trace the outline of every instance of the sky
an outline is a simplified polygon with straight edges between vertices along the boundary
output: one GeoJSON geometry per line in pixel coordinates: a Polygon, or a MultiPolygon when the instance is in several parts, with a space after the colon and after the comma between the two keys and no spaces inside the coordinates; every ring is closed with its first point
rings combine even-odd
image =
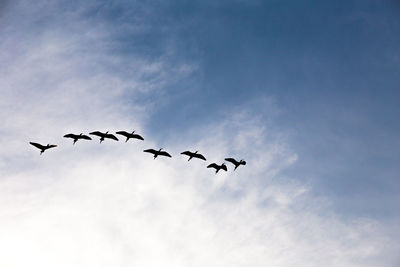
{"type": "Polygon", "coordinates": [[[31,266],[217,266],[400,266],[400,180],[400,120],[400,3],[394,0],[302,1],[289,0],[243,1],[172,1],[75,1],[0,1],[0,252],[0,266],[14,267],[31,266]],[[63,137],[66,133],[87,133],[95,131],[135,131],[144,137],[145,141],[79,141],[75,144],[63,137]],[[234,171],[232,164],[226,163],[229,171],[216,174],[205,166],[212,162],[221,163],[227,157],[246,160],[247,164],[234,171]],[[152,158],[144,149],[161,147],[172,154],[172,158],[152,158]],[[186,150],[199,151],[206,156],[207,162],[193,159],[189,162],[179,153],[186,150]],[[42,154],[28,142],[59,145],[42,154]]]}

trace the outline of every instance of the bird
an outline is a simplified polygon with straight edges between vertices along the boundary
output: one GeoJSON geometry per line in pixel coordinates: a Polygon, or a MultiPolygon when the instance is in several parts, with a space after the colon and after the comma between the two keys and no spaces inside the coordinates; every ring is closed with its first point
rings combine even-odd
{"type": "Polygon", "coordinates": [[[131,138],[135,138],[140,140],[144,140],[145,139],[141,136],[137,134],[133,134],[136,132],[134,131],[131,132],[133,133],[129,133],[125,131],[119,131],[115,133],[121,135],[122,135],[126,137],[126,141],[124,142],[126,142],[131,138]]]}
{"type": "Polygon", "coordinates": [[[78,135],[70,133],[71,134],[67,134],[62,137],[67,138],[72,138],[73,140],[73,145],[80,139],[88,140],[92,140],[93,139],[86,135],[82,135],[84,134],[82,133],[78,135]]]}
{"type": "Polygon", "coordinates": [[[45,153],[45,150],[55,147],[57,147],[57,145],[52,145],[48,144],[45,146],[38,143],[30,142],[30,144],[41,150],[40,152],[40,156],[44,151],[45,153]]]}
{"type": "Polygon", "coordinates": [[[159,156],[173,157],[170,154],[165,151],[161,151],[162,149],[161,147],[158,151],[153,149],[147,149],[143,151],[149,153],[154,154],[154,159],[156,159],[158,155],[159,156]]]}
{"type": "Polygon", "coordinates": [[[217,174],[220,169],[227,171],[227,167],[223,162],[221,165],[215,164],[217,163],[213,163],[209,165],[208,164],[207,168],[215,168],[216,170],[215,174],[216,173],[217,174]]]}
{"type": "Polygon", "coordinates": [[[111,134],[108,134],[108,130],[106,133],[98,132],[100,131],[97,131],[89,133],[91,135],[95,135],[100,137],[100,143],[106,139],[104,138],[114,139],[112,140],[118,141],[118,139],[115,135],[111,134]]]}
{"type": "Polygon", "coordinates": [[[246,161],[242,160],[239,161],[239,162],[233,158],[225,158],[225,160],[235,165],[235,166],[234,170],[236,170],[237,167],[241,165],[246,165],[246,161]]]}
{"type": "Polygon", "coordinates": [[[189,151],[185,151],[181,153],[181,154],[189,156],[188,162],[189,161],[194,157],[195,158],[196,158],[204,160],[206,160],[206,159],[203,155],[198,153],[198,151],[193,152],[195,153],[189,151]]]}

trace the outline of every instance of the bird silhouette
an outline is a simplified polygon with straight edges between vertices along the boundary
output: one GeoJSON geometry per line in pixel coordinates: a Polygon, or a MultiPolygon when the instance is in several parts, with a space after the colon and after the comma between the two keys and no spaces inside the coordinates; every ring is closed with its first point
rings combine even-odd
{"type": "Polygon", "coordinates": [[[209,165],[208,164],[207,168],[215,168],[216,170],[215,174],[216,173],[217,174],[218,173],[220,169],[227,171],[227,167],[223,162],[221,165],[215,164],[217,163],[213,163],[209,165]]]}
{"type": "Polygon", "coordinates": [[[159,156],[173,157],[170,154],[165,151],[161,151],[162,149],[161,147],[158,151],[153,149],[147,149],[143,151],[149,153],[150,153],[154,155],[154,159],[156,159],[158,155],[159,156]]]}
{"type": "Polygon", "coordinates": [[[237,167],[241,165],[246,165],[246,161],[242,160],[239,161],[239,162],[233,158],[225,158],[225,160],[235,165],[235,166],[234,170],[236,170],[237,167]]]}
{"type": "Polygon", "coordinates": [[[118,141],[118,139],[115,135],[111,134],[108,134],[108,130],[106,133],[103,133],[99,131],[94,131],[96,132],[92,132],[88,134],[93,135],[100,137],[100,143],[106,139],[104,138],[112,139],[116,141],[118,141]]]}
{"type": "Polygon", "coordinates": [[[30,142],[30,144],[41,150],[40,152],[40,156],[45,150],[55,147],[57,147],[57,145],[52,145],[48,144],[45,146],[38,143],[30,142]]]}
{"type": "Polygon", "coordinates": [[[73,140],[73,145],[80,139],[87,140],[91,140],[93,139],[86,135],[83,135],[82,133],[78,135],[70,133],[71,134],[67,134],[62,137],[67,138],[72,138],[73,140]]]}
{"type": "Polygon", "coordinates": [[[181,153],[181,154],[189,156],[188,162],[189,161],[193,158],[197,158],[199,159],[206,160],[206,159],[203,155],[198,153],[198,151],[193,152],[195,153],[189,151],[185,151],[181,153]]]}
{"type": "Polygon", "coordinates": [[[126,142],[131,138],[140,139],[138,140],[143,140],[145,139],[141,136],[137,134],[134,134],[135,131],[131,131],[133,132],[131,133],[124,131],[119,131],[115,133],[121,135],[122,135],[126,137],[126,141],[124,142],[126,142]]]}

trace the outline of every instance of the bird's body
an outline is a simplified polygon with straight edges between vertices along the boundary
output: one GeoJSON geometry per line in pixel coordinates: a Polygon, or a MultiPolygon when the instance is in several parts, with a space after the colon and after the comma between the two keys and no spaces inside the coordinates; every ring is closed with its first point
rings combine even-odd
{"type": "Polygon", "coordinates": [[[225,164],[223,162],[221,165],[215,164],[217,163],[213,163],[209,165],[208,164],[207,168],[215,168],[216,170],[215,174],[216,173],[217,174],[221,169],[227,171],[227,168],[225,164]]]}
{"type": "Polygon", "coordinates": [[[115,133],[126,137],[126,141],[124,142],[126,142],[131,138],[142,140],[143,140],[145,139],[141,136],[137,134],[134,134],[135,131],[134,131],[131,133],[124,131],[119,131],[115,133]]]}
{"type": "Polygon", "coordinates": [[[206,160],[206,159],[203,155],[198,153],[198,151],[193,152],[195,153],[189,151],[185,151],[181,153],[181,154],[189,156],[188,162],[189,161],[193,158],[197,158],[202,160],[206,160]]]}
{"type": "Polygon", "coordinates": [[[68,134],[64,135],[64,138],[72,138],[73,140],[73,146],[79,139],[88,140],[92,140],[89,136],[85,135],[82,134],[82,133],[78,135],[70,133],[71,134],[68,134]]]}
{"type": "Polygon", "coordinates": [[[30,142],[30,144],[34,146],[39,149],[40,149],[40,156],[45,150],[55,147],[57,147],[57,145],[52,145],[48,144],[45,146],[38,143],[30,142]]]}
{"type": "Polygon", "coordinates": [[[100,137],[100,143],[105,140],[105,138],[111,139],[117,141],[118,141],[118,139],[115,135],[107,133],[109,132],[107,131],[106,133],[98,132],[100,131],[97,131],[89,133],[91,135],[95,135],[99,137],[100,137]]]}
{"type": "Polygon", "coordinates": [[[149,149],[144,150],[144,152],[150,153],[154,155],[154,159],[158,157],[156,156],[160,156],[173,157],[170,154],[165,151],[161,151],[162,149],[161,147],[159,150],[149,149]]]}
{"type": "Polygon", "coordinates": [[[234,169],[235,171],[237,167],[241,165],[246,165],[246,161],[242,160],[238,161],[233,158],[225,158],[225,160],[233,164],[234,164],[235,168],[234,169]]]}

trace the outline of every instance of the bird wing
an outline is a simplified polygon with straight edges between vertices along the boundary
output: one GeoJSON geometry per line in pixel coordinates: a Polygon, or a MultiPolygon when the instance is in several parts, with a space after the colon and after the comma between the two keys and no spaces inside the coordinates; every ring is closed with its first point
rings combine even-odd
{"type": "Polygon", "coordinates": [[[77,136],[71,133],[69,134],[67,134],[62,137],[69,138],[74,138],[77,136]]]}
{"type": "Polygon", "coordinates": [[[147,149],[142,152],[145,152],[155,154],[156,154],[157,151],[153,149],[147,149]]]}
{"type": "Polygon", "coordinates": [[[100,137],[104,136],[104,134],[98,131],[95,131],[88,134],[93,135],[95,135],[100,137]]]}
{"type": "Polygon", "coordinates": [[[213,168],[218,169],[220,166],[215,163],[213,163],[209,165],[208,164],[207,168],[213,168]]]}
{"type": "Polygon", "coordinates": [[[239,163],[234,159],[232,158],[225,158],[225,160],[234,164],[235,165],[239,163]]]}
{"type": "Polygon", "coordinates": [[[89,140],[92,140],[92,138],[86,135],[82,135],[78,138],[89,140]]]}
{"type": "Polygon", "coordinates": [[[118,141],[118,139],[115,135],[111,134],[108,134],[104,137],[112,139],[116,141],[118,141]]]}
{"type": "Polygon", "coordinates": [[[145,139],[141,136],[137,134],[133,134],[132,137],[132,138],[141,139],[139,140],[143,140],[145,139]]]}
{"type": "Polygon", "coordinates": [[[198,158],[200,159],[205,160],[207,159],[201,154],[196,154],[192,156],[198,158]]]}
{"type": "Polygon", "coordinates": [[[222,167],[220,168],[226,171],[227,171],[227,166],[224,164],[223,164],[219,167],[222,167]]]}
{"type": "Polygon", "coordinates": [[[46,147],[42,145],[37,143],[31,142],[29,143],[39,149],[43,149],[46,147]]]}
{"type": "Polygon", "coordinates": [[[188,151],[183,151],[185,152],[180,153],[184,155],[191,156],[192,154],[192,152],[188,151]]]}
{"type": "Polygon", "coordinates": [[[159,155],[163,156],[172,157],[169,153],[165,151],[161,151],[160,153],[159,151],[159,155]]]}
{"type": "Polygon", "coordinates": [[[119,131],[115,133],[121,135],[122,135],[126,137],[128,137],[130,134],[128,132],[124,131],[119,131]]]}

